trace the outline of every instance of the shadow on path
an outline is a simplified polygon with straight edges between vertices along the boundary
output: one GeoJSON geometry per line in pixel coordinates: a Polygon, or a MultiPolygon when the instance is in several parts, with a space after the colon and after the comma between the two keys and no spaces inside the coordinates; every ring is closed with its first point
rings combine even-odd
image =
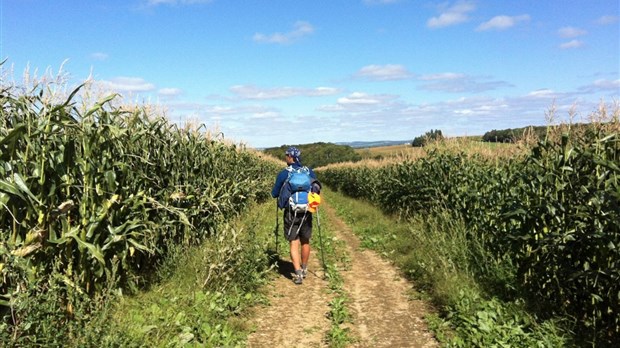
{"type": "Polygon", "coordinates": [[[270,264],[276,264],[276,267],[279,274],[288,279],[292,280],[292,275],[294,272],[294,267],[291,261],[281,259],[279,255],[273,250],[269,250],[267,251],[270,264]]]}

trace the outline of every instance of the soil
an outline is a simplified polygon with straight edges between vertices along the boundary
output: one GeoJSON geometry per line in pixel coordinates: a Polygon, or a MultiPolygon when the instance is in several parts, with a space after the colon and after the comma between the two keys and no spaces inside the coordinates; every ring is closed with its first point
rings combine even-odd
{"type": "MultiPolygon", "coordinates": [[[[349,347],[439,347],[423,319],[430,310],[430,306],[422,301],[410,298],[414,285],[405,280],[394,266],[371,250],[361,249],[359,240],[345,223],[335,215],[334,210],[324,203],[321,207],[322,214],[326,214],[336,237],[344,241],[346,252],[350,257],[347,269],[339,271],[344,281],[344,289],[349,300],[347,304],[352,320],[346,324],[354,341],[349,347]]],[[[330,291],[320,264],[320,255],[316,252],[311,255],[308,276],[301,285],[293,284],[291,276],[293,269],[292,264],[287,260],[279,260],[279,276],[271,283],[269,291],[269,305],[257,309],[252,321],[256,329],[248,338],[247,347],[327,347],[326,336],[331,324],[328,317],[329,303],[334,296],[330,291]]],[[[287,249],[289,245],[279,246],[287,249]]]]}

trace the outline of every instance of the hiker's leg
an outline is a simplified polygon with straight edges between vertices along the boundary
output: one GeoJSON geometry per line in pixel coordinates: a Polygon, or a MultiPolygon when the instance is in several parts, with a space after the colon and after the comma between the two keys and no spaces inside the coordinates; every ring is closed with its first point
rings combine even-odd
{"type": "Polygon", "coordinates": [[[309,260],[311,250],[310,246],[310,242],[309,239],[304,238],[300,238],[301,248],[301,262],[303,265],[307,265],[309,260]]]}
{"type": "Polygon", "coordinates": [[[290,248],[290,252],[291,260],[293,264],[295,270],[301,269],[300,262],[300,254],[299,250],[300,244],[298,233],[298,228],[295,224],[296,217],[294,213],[287,209],[285,209],[283,218],[284,232],[285,237],[289,240],[290,248]]]}
{"type": "Polygon", "coordinates": [[[304,220],[300,229],[299,238],[300,236],[301,250],[301,259],[302,265],[307,265],[309,260],[311,248],[310,245],[310,240],[312,236],[312,219],[313,217],[311,213],[306,213],[304,220]]]}
{"type": "Polygon", "coordinates": [[[300,260],[300,254],[299,250],[300,244],[300,239],[290,240],[290,250],[291,260],[296,271],[301,269],[300,260]]]}

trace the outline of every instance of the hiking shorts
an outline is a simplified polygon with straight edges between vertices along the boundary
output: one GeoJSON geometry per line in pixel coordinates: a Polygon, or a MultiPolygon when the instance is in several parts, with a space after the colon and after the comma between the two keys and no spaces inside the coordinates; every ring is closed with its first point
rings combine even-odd
{"type": "Polygon", "coordinates": [[[284,214],[283,222],[284,228],[284,234],[285,238],[289,241],[295,240],[301,237],[302,239],[310,240],[312,233],[312,213],[308,212],[304,214],[302,213],[298,213],[296,214],[289,209],[284,209],[284,214]]]}

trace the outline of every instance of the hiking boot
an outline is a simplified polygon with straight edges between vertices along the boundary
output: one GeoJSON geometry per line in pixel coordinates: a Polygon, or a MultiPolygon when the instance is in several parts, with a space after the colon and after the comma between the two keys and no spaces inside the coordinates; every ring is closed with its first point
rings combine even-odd
{"type": "Polygon", "coordinates": [[[298,285],[301,285],[303,281],[303,277],[302,274],[294,274],[293,277],[293,282],[298,285]]]}
{"type": "Polygon", "coordinates": [[[307,268],[305,269],[302,268],[302,278],[306,279],[305,278],[307,277],[307,272],[308,274],[307,268]]]}

